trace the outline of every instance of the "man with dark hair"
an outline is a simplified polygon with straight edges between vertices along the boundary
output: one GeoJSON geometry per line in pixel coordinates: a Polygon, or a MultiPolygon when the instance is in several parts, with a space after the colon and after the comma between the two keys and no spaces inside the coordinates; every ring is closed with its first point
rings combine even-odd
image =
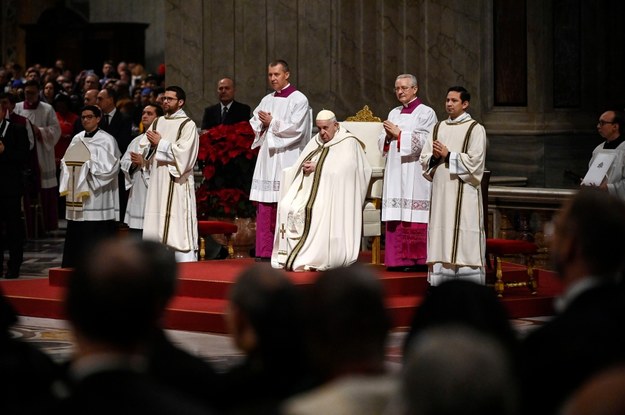
{"type": "Polygon", "coordinates": [[[256,241],[256,256],[258,260],[269,261],[272,253],[278,204],[280,194],[282,170],[292,166],[311,137],[312,125],[312,115],[306,96],[297,90],[289,82],[290,74],[288,64],[281,59],[268,64],[268,79],[274,92],[265,96],[254,111],[250,123],[256,135],[251,149],[260,147],[254,173],[249,200],[258,201],[256,241]]]}
{"type": "Polygon", "coordinates": [[[120,152],[114,138],[98,127],[101,117],[101,110],[96,106],[85,106],[80,113],[84,131],[73,137],[61,161],[60,186],[60,195],[66,197],[66,209],[67,229],[62,262],[62,267],[74,267],[77,261],[91,245],[102,239],[114,234],[116,230],[115,221],[119,221],[118,177],[120,152]]]}
{"type": "MultiPolygon", "coordinates": [[[[150,165],[147,160],[148,152],[148,147],[140,147],[141,140],[146,140],[145,133],[133,139],[122,157],[120,164],[125,180],[125,189],[129,192],[127,208],[124,218],[124,222],[128,225],[131,233],[138,233],[139,238],[142,236],[145,205],[146,198],[149,180],[149,171],[150,165]]],[[[156,104],[148,104],[143,108],[141,121],[147,129],[156,118],[164,115],[163,108],[156,104]]]]}
{"type": "Polygon", "coordinates": [[[311,365],[322,384],[316,388],[294,397],[285,403],[284,414],[293,415],[342,413],[347,414],[379,414],[383,412],[396,388],[396,380],[385,368],[385,348],[391,321],[384,303],[384,289],[379,279],[371,270],[359,264],[323,272],[306,293],[304,305],[305,326],[307,330],[305,342],[309,349],[311,365]]]}
{"type": "Polygon", "coordinates": [[[0,288],[0,372],[3,378],[3,386],[0,390],[0,414],[40,414],[51,413],[50,409],[56,402],[52,386],[60,379],[61,370],[48,355],[34,344],[16,336],[11,327],[19,320],[17,314],[0,288]]]}
{"type": "Polygon", "coordinates": [[[544,325],[529,333],[522,343],[521,352],[522,388],[524,393],[522,399],[527,414],[555,413],[566,398],[594,374],[615,364],[625,362],[625,298],[622,279],[625,266],[625,244],[622,237],[625,233],[625,203],[618,198],[596,188],[583,187],[563,208],[553,221],[553,233],[550,239],[550,254],[563,286],[563,292],[555,301],[556,316],[544,325]]]}
{"type": "MultiPolygon", "coordinates": [[[[126,238],[104,240],[82,257],[68,283],[65,304],[67,315],[76,339],[76,351],[69,367],[69,397],[62,402],[59,413],[87,413],[104,414],[113,412],[171,414],[184,413],[195,414],[208,413],[207,407],[186,386],[210,392],[212,385],[212,370],[207,371],[211,376],[197,377],[184,370],[192,367],[187,361],[180,361],[180,356],[187,354],[174,346],[165,338],[160,325],[165,308],[174,293],[176,282],[176,263],[170,250],[155,242],[126,238]]],[[[203,367],[208,365],[195,358],[193,364],[203,367]]]]}
{"type": "Polygon", "coordinates": [[[446,108],[449,118],[436,124],[421,153],[420,161],[425,171],[424,176],[432,182],[428,236],[427,261],[429,266],[428,281],[434,287],[447,280],[467,279],[481,284],[485,284],[485,235],[483,223],[481,184],[485,164],[487,139],[484,127],[474,120],[466,111],[469,106],[470,95],[464,87],[457,86],[448,88],[446,100],[446,108]]]}
{"type": "Polygon", "coordinates": [[[219,407],[226,413],[251,413],[266,414],[275,413],[278,406],[283,400],[306,387],[306,371],[302,334],[302,325],[300,311],[299,291],[282,271],[275,270],[266,264],[255,264],[241,273],[237,278],[229,293],[229,302],[226,315],[226,322],[234,343],[245,355],[244,360],[219,377],[216,397],[220,403],[219,407]]]}
{"type": "Polygon", "coordinates": [[[147,191],[143,238],[157,240],[176,250],[176,259],[180,262],[197,261],[198,241],[197,218],[193,169],[196,162],[199,145],[199,139],[196,125],[186,114],[183,109],[186,98],[184,90],[177,86],[166,87],[163,103],[163,109],[166,115],[155,119],[146,131],[144,140],[140,140],[139,149],[141,153],[147,148],[146,158],[150,165],[150,184],[147,191]]]}
{"type": "Polygon", "coordinates": [[[7,117],[10,105],[8,93],[0,93],[0,238],[0,276],[10,279],[19,277],[20,269],[23,260],[24,228],[21,212],[21,203],[24,190],[24,173],[28,159],[29,145],[26,129],[21,125],[11,122],[7,117]],[[6,274],[4,274],[4,263],[3,258],[5,249],[8,249],[9,255],[6,274]]]}
{"type": "Polygon", "coordinates": [[[610,154],[614,154],[614,159],[603,180],[598,186],[601,189],[624,200],[625,198],[625,144],[625,136],[623,133],[625,126],[625,115],[623,111],[613,110],[602,113],[597,124],[597,130],[599,135],[606,140],[597,146],[593,151],[589,165],[592,165],[596,157],[600,155],[610,154]]]}

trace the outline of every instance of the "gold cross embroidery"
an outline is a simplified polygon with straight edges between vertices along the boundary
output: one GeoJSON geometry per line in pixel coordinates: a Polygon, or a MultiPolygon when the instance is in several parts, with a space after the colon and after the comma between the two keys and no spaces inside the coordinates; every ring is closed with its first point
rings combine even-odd
{"type": "Polygon", "coordinates": [[[281,239],[284,239],[284,236],[286,232],[284,225],[284,222],[283,224],[282,222],[281,227],[279,231],[281,235],[281,239]]]}

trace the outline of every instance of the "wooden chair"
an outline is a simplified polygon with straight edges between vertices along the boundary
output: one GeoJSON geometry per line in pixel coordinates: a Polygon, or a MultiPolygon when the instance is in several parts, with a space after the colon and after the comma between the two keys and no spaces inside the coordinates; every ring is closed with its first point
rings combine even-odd
{"type": "MultiPolygon", "coordinates": [[[[495,278],[486,278],[493,284],[498,297],[502,297],[505,288],[526,286],[532,294],[536,294],[538,287],[538,281],[534,276],[534,257],[538,252],[538,247],[534,242],[522,240],[513,240],[497,238],[490,238],[486,237],[486,262],[488,270],[492,270],[491,256],[494,258],[496,267],[495,274],[495,278]],[[503,257],[510,256],[517,256],[524,255],[527,272],[527,278],[522,280],[510,280],[511,276],[504,275],[501,262],[503,257]]],[[[488,190],[491,172],[485,171],[482,179],[481,186],[483,206],[484,226],[486,236],[488,236],[488,190]]]]}
{"type": "Polygon", "coordinates": [[[205,259],[205,255],[206,245],[205,236],[215,234],[223,234],[225,238],[228,250],[229,258],[233,258],[234,252],[231,236],[238,231],[238,226],[232,223],[221,221],[216,221],[200,220],[198,223],[198,231],[200,242],[200,246],[199,259],[200,261],[205,259]]]}

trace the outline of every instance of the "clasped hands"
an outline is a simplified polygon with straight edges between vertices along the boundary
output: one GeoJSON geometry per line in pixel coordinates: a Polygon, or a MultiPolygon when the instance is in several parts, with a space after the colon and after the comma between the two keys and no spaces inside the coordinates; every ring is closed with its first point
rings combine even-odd
{"type": "Polygon", "coordinates": [[[386,133],[386,141],[391,142],[389,141],[396,140],[397,140],[399,135],[401,132],[400,128],[389,120],[385,120],[383,123],[383,126],[386,133]]]}
{"type": "Polygon", "coordinates": [[[442,143],[438,140],[433,142],[433,157],[437,159],[441,159],[444,160],[448,156],[449,152],[448,148],[442,143]]]}
{"type": "Polygon", "coordinates": [[[131,163],[139,167],[143,167],[144,163],[144,158],[141,153],[131,152],[130,153],[131,163]]]}
{"type": "Polygon", "coordinates": [[[270,112],[260,111],[258,112],[258,116],[259,120],[263,123],[264,128],[270,127],[269,126],[272,120],[272,116],[270,112]]]}
{"type": "Polygon", "coordinates": [[[161,136],[159,132],[153,130],[149,130],[147,131],[146,132],[146,136],[152,146],[157,147],[161,139],[161,136]]]}
{"type": "Polygon", "coordinates": [[[302,170],[305,175],[307,175],[315,171],[317,163],[312,161],[307,161],[303,163],[302,170]]]}

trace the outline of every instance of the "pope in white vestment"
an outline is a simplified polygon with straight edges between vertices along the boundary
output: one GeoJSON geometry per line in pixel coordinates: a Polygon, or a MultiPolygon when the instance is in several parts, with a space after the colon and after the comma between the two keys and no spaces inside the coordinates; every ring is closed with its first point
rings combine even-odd
{"type": "Polygon", "coordinates": [[[279,203],[275,238],[271,261],[273,268],[284,268],[291,271],[324,270],[349,265],[356,261],[360,249],[362,225],[362,211],[371,175],[371,169],[365,154],[364,144],[339,124],[331,111],[322,110],[317,117],[319,132],[308,144],[294,165],[283,172],[283,196],[279,203]]]}
{"type": "Polygon", "coordinates": [[[438,285],[446,280],[461,278],[485,284],[485,239],[481,187],[481,181],[484,170],[486,151],[486,134],[483,126],[473,120],[469,114],[463,111],[468,105],[468,100],[459,99],[462,93],[451,88],[447,100],[447,108],[450,118],[437,124],[430,138],[426,143],[421,155],[421,162],[425,171],[425,177],[432,179],[432,191],[428,235],[428,249],[427,262],[430,267],[428,279],[431,285],[438,285]],[[449,103],[451,95],[455,103],[449,103]]]}
{"type": "MultiPolygon", "coordinates": [[[[161,134],[156,149],[147,138],[140,141],[139,152],[143,153],[144,149],[149,148],[148,153],[154,152],[150,159],[150,179],[147,192],[143,230],[143,238],[160,241],[177,251],[177,261],[182,262],[197,260],[198,238],[196,203],[193,171],[199,147],[199,138],[196,125],[180,107],[176,112],[169,114],[166,104],[172,106],[169,100],[164,106],[166,116],[157,118],[148,129],[161,134]]],[[[166,90],[165,97],[176,92],[166,90]]],[[[181,99],[175,102],[185,101],[181,99]]]]}

